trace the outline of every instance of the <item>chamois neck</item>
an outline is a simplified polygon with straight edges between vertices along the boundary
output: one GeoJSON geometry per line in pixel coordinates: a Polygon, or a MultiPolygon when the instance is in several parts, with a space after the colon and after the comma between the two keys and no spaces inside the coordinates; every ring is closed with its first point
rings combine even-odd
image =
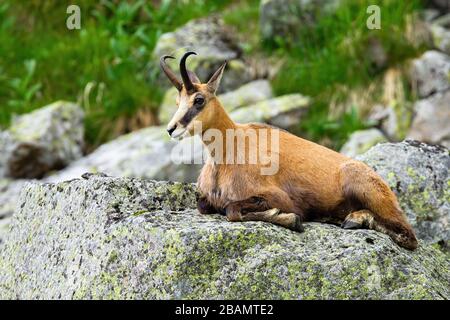
{"type": "Polygon", "coordinates": [[[210,102],[214,104],[214,121],[210,124],[209,128],[213,129],[217,129],[221,131],[224,136],[227,129],[235,129],[236,125],[230,117],[220,102],[217,98],[210,102]]]}
{"type": "Polygon", "coordinates": [[[216,148],[218,143],[222,143],[223,148],[222,149],[224,156],[226,152],[227,141],[226,140],[227,130],[233,130],[237,128],[236,124],[234,122],[230,117],[220,102],[216,97],[214,100],[209,103],[214,103],[213,110],[214,118],[205,129],[202,136],[202,140],[204,144],[207,148],[211,156],[214,157],[217,150],[216,148]],[[205,133],[209,129],[216,129],[213,131],[220,131],[221,135],[212,139],[210,135],[205,133]],[[218,138],[223,139],[220,142],[216,140],[218,138]]]}

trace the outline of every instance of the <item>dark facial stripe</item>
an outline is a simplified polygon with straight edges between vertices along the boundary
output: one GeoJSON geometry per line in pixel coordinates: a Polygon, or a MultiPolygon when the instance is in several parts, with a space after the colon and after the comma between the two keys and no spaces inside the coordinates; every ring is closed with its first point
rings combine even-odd
{"type": "Polygon", "coordinates": [[[204,101],[202,105],[197,105],[195,104],[190,108],[188,110],[179,122],[181,125],[186,126],[202,111],[205,105],[204,101]]]}
{"type": "Polygon", "coordinates": [[[202,111],[203,107],[201,108],[192,107],[188,109],[188,110],[185,114],[181,119],[180,121],[179,121],[181,125],[186,126],[202,111]]]}

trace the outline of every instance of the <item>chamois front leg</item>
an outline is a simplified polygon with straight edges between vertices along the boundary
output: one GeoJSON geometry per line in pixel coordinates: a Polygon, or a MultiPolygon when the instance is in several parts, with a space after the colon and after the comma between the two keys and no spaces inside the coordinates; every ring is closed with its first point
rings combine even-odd
{"type": "Polygon", "coordinates": [[[265,200],[259,197],[252,197],[245,200],[234,202],[228,205],[226,209],[226,216],[229,221],[263,221],[278,225],[296,231],[302,232],[303,228],[300,216],[293,213],[280,213],[279,208],[270,208],[265,200]]]}
{"type": "Polygon", "coordinates": [[[203,196],[199,198],[197,202],[197,207],[198,211],[202,214],[210,214],[217,213],[218,211],[207,199],[207,198],[203,196]]]}
{"type": "Polygon", "coordinates": [[[301,220],[300,216],[299,216],[294,213],[281,213],[279,209],[274,208],[261,212],[252,212],[245,214],[242,218],[243,221],[263,221],[278,225],[289,229],[294,231],[303,232],[304,230],[301,220]]]}

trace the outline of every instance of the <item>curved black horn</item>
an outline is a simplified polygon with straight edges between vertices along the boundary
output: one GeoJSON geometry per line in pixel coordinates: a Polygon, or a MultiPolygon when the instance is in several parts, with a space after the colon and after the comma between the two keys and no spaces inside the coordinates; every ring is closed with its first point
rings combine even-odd
{"type": "Polygon", "coordinates": [[[168,55],[165,55],[160,58],[160,66],[168,78],[172,83],[178,90],[179,91],[181,91],[182,87],[182,85],[181,83],[173,72],[167,65],[165,61],[167,58],[172,59],[176,59],[172,56],[168,55]]]}
{"type": "Polygon", "coordinates": [[[189,76],[188,72],[186,68],[186,60],[188,56],[192,55],[192,54],[196,55],[198,54],[192,51],[191,51],[184,54],[180,61],[180,71],[184,86],[188,92],[192,92],[194,89],[194,87],[189,76]]]}

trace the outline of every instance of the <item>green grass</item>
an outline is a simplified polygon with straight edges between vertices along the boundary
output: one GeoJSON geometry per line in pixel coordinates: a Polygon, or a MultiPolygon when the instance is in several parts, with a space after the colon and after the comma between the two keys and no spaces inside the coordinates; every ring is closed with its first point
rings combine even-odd
{"type": "Polygon", "coordinates": [[[260,47],[259,30],[259,18],[260,0],[248,0],[246,1],[238,1],[227,8],[223,13],[223,19],[225,23],[234,27],[237,31],[239,44],[240,43],[245,54],[250,55],[261,49],[260,47]]]}
{"type": "Polygon", "coordinates": [[[352,86],[371,81],[374,75],[384,70],[378,70],[368,61],[367,50],[369,41],[374,38],[378,39],[387,53],[389,64],[393,65],[409,57],[416,55],[418,51],[413,44],[407,42],[404,36],[405,21],[406,15],[415,11],[419,6],[419,1],[400,1],[386,0],[377,2],[381,8],[381,30],[369,30],[366,26],[367,15],[364,9],[373,2],[364,0],[358,1],[353,0],[341,5],[334,14],[324,16],[311,28],[302,29],[297,41],[277,44],[280,55],[287,57],[287,61],[280,75],[274,82],[275,91],[280,94],[299,91],[314,96],[336,83],[344,83],[352,86]]]}

